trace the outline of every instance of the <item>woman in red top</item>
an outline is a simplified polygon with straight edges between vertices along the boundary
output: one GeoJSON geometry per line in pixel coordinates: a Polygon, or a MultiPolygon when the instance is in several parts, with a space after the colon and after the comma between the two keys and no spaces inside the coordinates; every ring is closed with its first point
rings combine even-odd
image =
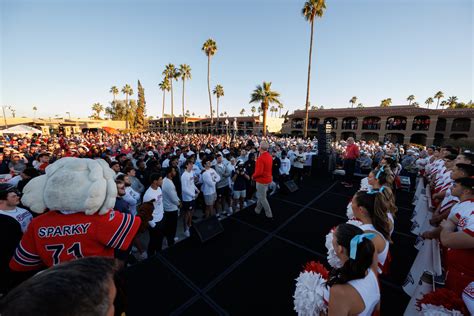
{"type": "Polygon", "coordinates": [[[256,183],[256,189],[257,203],[255,211],[259,215],[263,207],[265,214],[268,219],[273,219],[273,217],[271,209],[267,199],[267,192],[269,184],[272,182],[272,169],[273,161],[272,157],[268,152],[269,145],[267,141],[262,141],[259,149],[260,155],[256,162],[255,171],[252,178],[256,183]]]}

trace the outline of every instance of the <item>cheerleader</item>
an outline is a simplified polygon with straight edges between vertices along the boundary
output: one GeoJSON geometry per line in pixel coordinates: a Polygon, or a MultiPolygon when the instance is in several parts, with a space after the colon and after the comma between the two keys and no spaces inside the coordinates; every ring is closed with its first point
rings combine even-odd
{"type": "Polygon", "coordinates": [[[336,229],[334,233],[333,246],[335,250],[336,254],[343,264],[342,268],[335,268],[330,272],[327,284],[330,288],[328,311],[328,316],[337,315],[355,315],[368,316],[373,314],[374,310],[379,309],[380,291],[376,274],[371,268],[375,259],[374,254],[374,245],[371,241],[377,234],[369,233],[365,233],[359,228],[350,224],[340,224],[336,229]]]}
{"type": "Polygon", "coordinates": [[[394,175],[389,168],[381,167],[375,169],[369,173],[368,180],[369,186],[370,184],[374,191],[379,191],[382,195],[385,200],[387,216],[390,222],[390,236],[394,230],[394,221],[395,215],[398,209],[395,202],[395,196],[393,192],[394,175]]]}
{"type": "Polygon", "coordinates": [[[391,241],[390,232],[392,228],[387,213],[387,204],[382,192],[376,191],[369,191],[371,192],[358,191],[353,198],[352,203],[353,215],[364,224],[359,227],[366,232],[375,233],[375,236],[372,241],[373,241],[377,257],[378,273],[386,272],[387,267],[385,267],[389,251],[389,246],[391,241]]]}

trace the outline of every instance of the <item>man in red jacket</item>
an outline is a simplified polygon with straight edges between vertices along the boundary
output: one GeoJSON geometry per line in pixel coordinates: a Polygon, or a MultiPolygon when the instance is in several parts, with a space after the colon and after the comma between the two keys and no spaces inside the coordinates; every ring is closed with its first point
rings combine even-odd
{"type": "Polygon", "coordinates": [[[345,177],[346,181],[341,183],[347,188],[352,188],[354,179],[354,171],[357,159],[360,155],[358,146],[356,145],[353,137],[349,137],[347,140],[347,145],[345,154],[344,159],[344,163],[345,177]]]}
{"type": "Polygon", "coordinates": [[[267,192],[269,184],[272,182],[272,169],[273,161],[272,157],[268,152],[269,145],[267,141],[262,141],[259,149],[260,155],[256,162],[255,171],[253,175],[253,179],[256,183],[256,188],[257,204],[255,210],[256,214],[260,214],[262,208],[264,208],[266,217],[269,219],[273,219],[272,211],[269,204],[267,200],[267,192]]]}

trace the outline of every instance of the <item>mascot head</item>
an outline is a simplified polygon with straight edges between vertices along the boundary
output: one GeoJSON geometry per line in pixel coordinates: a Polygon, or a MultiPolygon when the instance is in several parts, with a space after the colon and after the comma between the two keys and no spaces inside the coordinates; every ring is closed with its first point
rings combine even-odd
{"type": "Polygon", "coordinates": [[[114,206],[117,195],[117,190],[114,178],[114,172],[110,169],[108,164],[103,160],[84,159],[67,157],[68,158],[62,158],[50,165],[45,170],[45,175],[40,176],[33,179],[26,185],[23,191],[22,203],[36,213],[43,213],[46,209],[67,211],[82,212],[90,215],[95,213],[104,214],[114,206]]]}

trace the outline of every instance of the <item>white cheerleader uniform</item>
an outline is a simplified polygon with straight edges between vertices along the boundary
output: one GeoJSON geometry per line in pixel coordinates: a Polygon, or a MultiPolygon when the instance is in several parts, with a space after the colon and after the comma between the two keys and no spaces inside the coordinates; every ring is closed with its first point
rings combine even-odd
{"type": "Polygon", "coordinates": [[[376,276],[373,271],[369,268],[367,276],[361,279],[352,280],[348,282],[360,295],[365,305],[365,309],[357,315],[362,316],[370,316],[373,312],[377,305],[380,300],[380,291],[378,281],[376,276]]]}
{"type": "Polygon", "coordinates": [[[389,250],[389,243],[381,233],[377,231],[373,225],[371,224],[364,224],[359,227],[364,231],[370,231],[374,232],[378,234],[382,237],[385,242],[385,246],[382,252],[377,254],[378,263],[378,267],[377,269],[378,273],[382,273],[383,271],[384,266],[388,256],[389,250]]]}

